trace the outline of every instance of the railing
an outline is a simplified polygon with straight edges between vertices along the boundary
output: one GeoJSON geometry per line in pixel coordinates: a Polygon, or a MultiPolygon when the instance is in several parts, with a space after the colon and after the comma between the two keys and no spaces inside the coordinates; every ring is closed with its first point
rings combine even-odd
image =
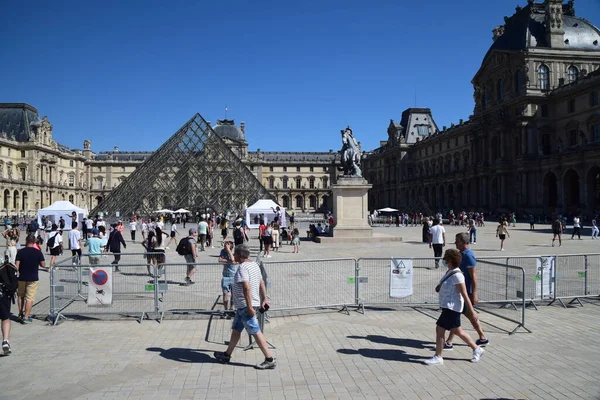
{"type": "MultiPolygon", "coordinates": [[[[87,258],[83,258],[84,265],[79,265],[70,258],[50,268],[50,319],[55,323],[61,318],[70,315],[106,314],[122,314],[139,316],[140,321],[153,313],[160,322],[166,314],[192,313],[207,314],[223,313],[220,301],[223,263],[184,264],[180,263],[156,265],[143,254],[121,254],[118,273],[110,255],[100,258],[102,265],[86,265],[87,258]],[[94,294],[89,287],[91,269],[110,270],[112,277],[112,303],[100,306],[88,304],[89,296],[94,294]],[[189,268],[195,269],[192,279],[197,283],[190,285],[185,281],[189,268]]],[[[436,267],[434,258],[405,258],[338,259],[273,262],[257,259],[263,269],[263,277],[267,285],[271,312],[305,309],[336,308],[347,312],[352,308],[364,312],[365,307],[392,306],[438,306],[438,295],[433,290],[446,270],[436,267]]],[[[600,298],[600,254],[520,257],[487,257],[476,260],[478,309],[516,323],[517,327],[511,333],[520,328],[528,330],[525,323],[526,309],[543,303],[551,305],[558,302],[565,307],[564,299],[582,306],[581,298],[600,298]]]]}

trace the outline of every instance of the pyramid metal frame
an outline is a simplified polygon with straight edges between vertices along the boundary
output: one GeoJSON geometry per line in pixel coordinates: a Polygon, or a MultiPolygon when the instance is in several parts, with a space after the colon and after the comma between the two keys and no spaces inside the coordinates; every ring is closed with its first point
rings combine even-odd
{"type": "Polygon", "coordinates": [[[162,208],[178,209],[182,207],[194,212],[204,212],[208,210],[219,213],[232,212],[241,212],[244,208],[260,199],[274,199],[271,194],[243,163],[240,159],[213,130],[200,114],[196,114],[106,197],[100,204],[91,211],[91,216],[102,212],[114,217],[118,211],[122,217],[137,215],[147,216],[162,208]]]}

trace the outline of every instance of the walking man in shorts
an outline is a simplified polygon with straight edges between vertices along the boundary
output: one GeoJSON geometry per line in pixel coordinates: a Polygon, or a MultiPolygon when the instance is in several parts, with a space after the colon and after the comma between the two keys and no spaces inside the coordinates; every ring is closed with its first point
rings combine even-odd
{"type": "MultiPolygon", "coordinates": [[[[473,252],[469,247],[469,235],[466,233],[458,233],[455,238],[455,246],[461,253],[462,258],[460,268],[465,278],[465,283],[468,295],[471,302],[474,307],[478,302],[477,291],[476,266],[476,259],[473,252]]],[[[481,326],[480,322],[476,313],[465,307],[462,312],[469,320],[480,337],[476,341],[476,345],[481,346],[486,346],[489,342],[481,326]]],[[[444,345],[444,350],[453,350],[453,345],[452,343],[454,336],[451,332],[444,345]]]]}
{"type": "Polygon", "coordinates": [[[17,252],[15,264],[19,272],[18,283],[18,295],[19,321],[24,324],[32,323],[30,315],[33,304],[35,300],[39,282],[38,267],[45,268],[45,260],[42,252],[34,247],[36,243],[36,239],[32,234],[26,237],[26,247],[17,252]]]}
{"type": "Polygon", "coordinates": [[[235,275],[232,291],[234,304],[235,303],[236,311],[232,326],[232,332],[228,348],[225,352],[215,352],[214,355],[217,360],[223,363],[227,363],[231,361],[231,356],[237,345],[241,337],[242,331],[245,329],[252,335],[264,355],[265,359],[262,363],[256,366],[257,369],[274,369],[277,364],[276,359],[272,355],[268,348],[266,339],[260,329],[256,314],[259,307],[264,309],[267,301],[265,284],[262,278],[260,267],[257,263],[249,259],[250,255],[250,251],[247,245],[243,244],[235,248],[234,253],[234,259],[239,265],[238,269],[235,275]]]}
{"type": "Polygon", "coordinates": [[[562,246],[562,242],[561,237],[563,230],[563,226],[561,222],[559,217],[557,216],[552,224],[553,236],[552,243],[552,247],[554,247],[554,243],[557,237],[559,242],[559,247],[562,246]]]}

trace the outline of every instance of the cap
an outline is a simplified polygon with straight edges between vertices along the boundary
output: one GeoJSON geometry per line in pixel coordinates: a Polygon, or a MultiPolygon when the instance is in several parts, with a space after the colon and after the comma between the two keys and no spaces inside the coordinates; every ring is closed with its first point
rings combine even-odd
{"type": "Polygon", "coordinates": [[[197,233],[197,232],[196,228],[190,228],[189,231],[189,235],[191,235],[197,233]]]}
{"type": "Polygon", "coordinates": [[[95,228],[93,229],[92,230],[92,235],[99,235],[99,230],[95,228]]]}

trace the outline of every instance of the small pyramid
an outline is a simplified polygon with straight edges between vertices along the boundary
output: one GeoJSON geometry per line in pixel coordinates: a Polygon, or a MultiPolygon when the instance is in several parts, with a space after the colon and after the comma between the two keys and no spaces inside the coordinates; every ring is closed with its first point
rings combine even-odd
{"type": "Polygon", "coordinates": [[[113,217],[117,211],[123,218],[135,215],[147,216],[162,208],[175,209],[184,208],[194,212],[204,212],[207,208],[212,212],[220,213],[233,212],[241,213],[247,204],[252,204],[260,199],[272,199],[272,195],[243,163],[240,159],[213,130],[201,115],[196,114],[105,198],[89,215],[95,215],[103,211],[113,217]]]}

